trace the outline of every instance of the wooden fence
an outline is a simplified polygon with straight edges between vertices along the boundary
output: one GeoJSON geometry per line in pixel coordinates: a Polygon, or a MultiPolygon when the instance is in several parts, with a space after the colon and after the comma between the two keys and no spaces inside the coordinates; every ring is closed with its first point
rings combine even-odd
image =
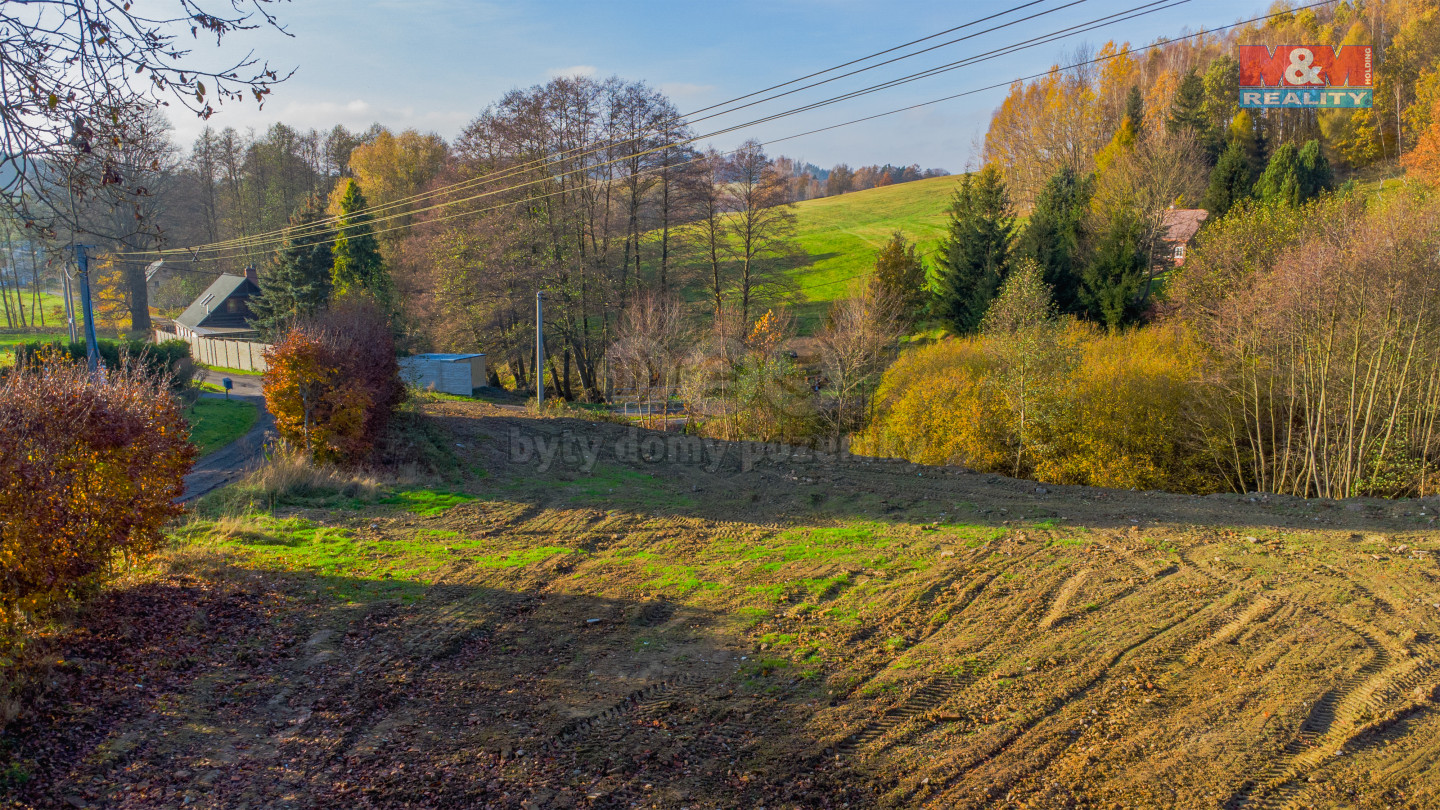
{"type": "Polygon", "coordinates": [[[180,339],[185,340],[190,344],[190,351],[192,359],[205,365],[261,373],[267,370],[264,353],[270,348],[269,344],[238,340],[231,340],[201,337],[185,337],[172,332],[157,329],[155,333],[156,341],[180,339]]]}

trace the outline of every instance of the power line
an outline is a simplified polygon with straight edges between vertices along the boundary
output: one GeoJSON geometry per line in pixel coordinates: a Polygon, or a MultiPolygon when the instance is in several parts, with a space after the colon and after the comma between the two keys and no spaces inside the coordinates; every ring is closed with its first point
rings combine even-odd
{"type": "MultiPolygon", "coordinates": [[[[1187,3],[1192,0],[1153,0],[1145,4],[1026,40],[865,88],[696,136],[597,164],[550,175],[514,185],[383,217],[371,218],[369,222],[383,222],[460,204],[551,181],[574,174],[586,172],[646,155],[809,111],[1003,56],[1071,36],[1133,19],[1187,3]]],[[[277,238],[245,241],[247,238],[195,248],[140,252],[125,255],[176,255],[201,251],[242,250],[247,254],[255,248],[282,243],[291,238],[336,234],[346,228],[330,228],[306,231],[320,225],[316,223],[285,231],[277,238]]],[[[689,161],[659,169],[683,165],[689,161]]]]}
{"type": "MultiPolygon", "coordinates": [[[[655,132],[667,130],[677,124],[686,125],[689,117],[730,105],[775,90],[832,72],[917,44],[994,19],[1039,4],[1045,0],[1032,0],[1027,2],[918,39],[861,57],[744,95],[687,113],[648,127],[643,132],[655,132]]],[[[585,156],[601,150],[640,140],[642,135],[622,141],[615,141],[580,154],[578,149],[534,160],[519,166],[509,167],[478,178],[472,178],[442,187],[395,200],[374,208],[372,212],[434,197],[492,180],[514,175],[517,171],[535,167],[560,158],[585,156]]],[[[934,46],[899,58],[904,59],[992,31],[1072,6],[1088,0],[1075,0],[1065,5],[991,29],[934,46]]],[[[284,233],[287,228],[211,243],[216,246],[236,246],[245,240],[284,233]]],[[[317,225],[338,221],[339,217],[332,216],[313,224],[317,225]]],[[[737,110],[729,110],[708,116],[702,120],[737,110]]],[[[745,106],[750,106],[772,99],[764,99],[745,106]]],[[[888,60],[885,64],[898,60],[888,60]]]]}
{"type": "MultiPolygon", "coordinates": [[[[1052,71],[1046,71],[990,85],[871,115],[849,120],[764,142],[761,146],[766,146],[816,134],[905,112],[1011,85],[1017,82],[1029,81],[1049,75],[1052,71]]],[[[1159,40],[1149,45],[1136,48],[1127,48],[1116,53],[1081,61],[1056,69],[1066,71],[1158,48],[1173,43],[1211,34],[1293,13],[1299,11],[1333,3],[1336,0],[1320,0],[1320,1],[1290,9],[1286,11],[1263,15],[1229,25],[1185,35],[1159,40]]],[[[436,217],[425,220],[425,224],[443,221],[462,216],[469,216],[508,206],[546,198],[566,191],[562,190],[506,203],[479,210],[466,211],[440,217],[436,217]]],[[[529,182],[479,195],[471,198],[433,207],[437,208],[525,187],[542,181],[529,182]]],[[[410,227],[420,223],[407,223],[391,228],[375,231],[378,234],[410,227]]],[[[657,167],[638,174],[652,173],[668,167],[657,167]]],[[[877,91],[873,89],[846,96],[851,97],[857,94],[877,91]]],[[[767,121],[784,116],[776,115],[761,121],[767,121]]],[[[1175,5],[1188,0],[1176,0],[1175,5]]],[[[125,255],[154,255],[152,254],[121,254],[125,255]]],[[[684,165],[692,160],[675,165],[684,165]]],[[[731,130],[721,130],[722,134],[731,130]]],[[[388,217],[381,221],[396,218],[388,217]]],[[[231,257],[215,257],[219,258],[233,258],[231,257]]]]}

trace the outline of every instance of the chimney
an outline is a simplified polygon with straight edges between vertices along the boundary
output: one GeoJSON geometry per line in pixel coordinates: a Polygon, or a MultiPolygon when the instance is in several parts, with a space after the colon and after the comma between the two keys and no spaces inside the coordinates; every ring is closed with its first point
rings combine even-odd
{"type": "Polygon", "coordinates": [[[246,266],[245,271],[245,277],[253,284],[258,285],[258,276],[257,271],[254,265],[252,264],[246,266]]]}

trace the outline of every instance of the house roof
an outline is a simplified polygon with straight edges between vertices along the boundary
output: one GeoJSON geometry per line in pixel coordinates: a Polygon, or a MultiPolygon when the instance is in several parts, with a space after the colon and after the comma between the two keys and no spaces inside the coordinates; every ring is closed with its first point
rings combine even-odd
{"type": "Polygon", "coordinates": [[[258,293],[258,288],[245,277],[228,274],[222,274],[198,297],[186,309],[179,317],[175,319],[177,323],[193,329],[201,328],[210,316],[219,312],[224,301],[239,292],[243,292],[246,297],[258,293]]]}
{"type": "Polygon", "coordinates": [[[413,356],[413,359],[451,362],[472,359],[478,357],[485,357],[484,353],[426,353],[413,356]]]}
{"type": "Polygon", "coordinates": [[[1162,223],[1164,230],[1163,240],[1172,243],[1187,243],[1192,239],[1209,216],[1209,212],[1204,209],[1168,209],[1165,214],[1162,223]]]}

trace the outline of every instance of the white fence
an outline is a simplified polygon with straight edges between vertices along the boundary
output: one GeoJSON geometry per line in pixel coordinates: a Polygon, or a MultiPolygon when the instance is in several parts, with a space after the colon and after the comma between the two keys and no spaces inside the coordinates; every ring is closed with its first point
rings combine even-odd
{"type": "Polygon", "coordinates": [[[180,339],[185,340],[190,344],[190,353],[193,360],[206,365],[262,373],[268,368],[263,354],[272,347],[268,344],[237,340],[230,340],[200,337],[187,337],[163,330],[156,330],[155,337],[156,341],[180,339]]]}

